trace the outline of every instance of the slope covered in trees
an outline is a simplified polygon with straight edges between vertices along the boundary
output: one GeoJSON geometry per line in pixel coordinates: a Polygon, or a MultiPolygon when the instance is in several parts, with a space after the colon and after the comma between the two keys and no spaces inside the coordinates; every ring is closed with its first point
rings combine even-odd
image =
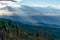
{"type": "MultiPolygon", "coordinates": [[[[28,25],[26,23],[26,25],[18,22],[6,19],[4,19],[0,18],[0,39],[3,40],[53,40],[55,38],[51,38],[54,36],[51,36],[49,32],[48,33],[45,31],[47,33],[44,33],[44,29],[45,30],[42,26],[40,29],[39,33],[36,33],[32,31],[31,33],[30,31],[23,29],[25,28],[21,28],[24,26],[27,27],[25,26],[32,27],[30,26],[34,27],[36,26],[28,25]],[[45,38],[43,35],[45,34],[47,34],[45,38]]],[[[36,30],[36,28],[33,29],[36,30]]],[[[32,30],[31,28],[30,30],[32,30]]],[[[26,29],[27,29],[27,28],[26,27],[26,29]]]]}
{"type": "Polygon", "coordinates": [[[38,40],[40,38],[37,38],[38,35],[30,33],[31,32],[28,32],[21,28],[20,27],[17,23],[14,24],[10,23],[14,21],[8,20],[5,21],[5,19],[0,19],[0,39],[3,40],[38,40]]]}

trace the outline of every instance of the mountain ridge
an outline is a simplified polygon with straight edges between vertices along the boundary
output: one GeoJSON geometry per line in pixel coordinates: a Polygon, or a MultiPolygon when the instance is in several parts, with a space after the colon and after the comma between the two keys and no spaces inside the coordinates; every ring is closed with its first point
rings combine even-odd
{"type": "MultiPolygon", "coordinates": [[[[55,25],[60,25],[59,23],[60,23],[60,21],[56,19],[57,17],[56,16],[47,16],[43,14],[49,14],[44,12],[45,11],[49,12],[49,11],[47,11],[47,10],[50,10],[45,8],[46,10],[44,10],[44,8],[34,8],[34,7],[29,7],[29,6],[22,5],[22,7],[21,8],[13,8],[8,6],[7,7],[5,7],[5,9],[3,8],[5,10],[6,9],[7,10],[12,12],[14,12],[12,13],[13,15],[12,16],[8,16],[7,15],[5,16],[3,15],[2,18],[7,18],[7,19],[15,20],[15,21],[18,21],[23,23],[26,23],[26,24],[31,24],[31,25],[40,26],[41,24],[39,24],[39,22],[46,23],[46,24],[55,24],[55,25]],[[38,10],[38,9],[40,9],[38,10]],[[39,10],[41,10],[39,11],[39,10]],[[43,10],[43,11],[42,11],[43,10]]],[[[54,12],[54,10],[56,11],[55,9],[51,9],[52,10],[52,13],[51,14],[54,12],[54,14],[57,14],[54,12]]],[[[60,14],[58,13],[60,10],[57,13],[60,14]]],[[[51,11],[50,11],[51,12],[51,11]]],[[[58,17],[59,18],[59,17],[58,17]]]]}

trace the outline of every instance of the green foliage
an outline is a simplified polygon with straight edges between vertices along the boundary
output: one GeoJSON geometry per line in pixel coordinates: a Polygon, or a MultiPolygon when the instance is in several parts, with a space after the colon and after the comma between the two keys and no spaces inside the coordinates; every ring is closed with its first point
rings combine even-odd
{"type": "MultiPolygon", "coordinates": [[[[2,31],[3,34],[4,32],[4,39],[7,40],[41,40],[42,36],[41,38],[40,34],[37,34],[33,33],[32,35],[32,33],[25,30],[19,27],[21,26],[16,23],[14,25],[13,22],[11,20],[7,21],[1,20],[0,23],[0,31],[2,31]]],[[[42,39],[47,40],[45,38],[42,39]]],[[[1,33],[2,32],[0,32],[0,33],[1,33]]]]}

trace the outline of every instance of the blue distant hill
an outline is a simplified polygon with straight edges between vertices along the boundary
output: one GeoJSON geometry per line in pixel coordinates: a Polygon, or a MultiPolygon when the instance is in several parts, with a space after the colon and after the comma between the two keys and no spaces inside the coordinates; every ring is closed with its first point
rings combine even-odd
{"type": "Polygon", "coordinates": [[[44,7],[30,7],[30,6],[22,5],[20,8],[13,8],[14,7],[6,6],[7,7],[1,8],[0,10],[7,10],[11,12],[14,12],[12,13],[13,15],[12,16],[3,15],[3,16],[1,16],[2,18],[7,18],[7,19],[15,20],[15,21],[18,21],[24,23],[24,24],[36,25],[36,26],[41,26],[40,22],[45,23],[45,24],[55,24],[55,25],[60,25],[60,16],[58,16],[60,14],[60,10],[59,9],[55,9],[51,7],[46,7],[45,9],[44,7]],[[54,14],[55,16],[52,16],[51,15],[49,16],[49,15],[47,15],[47,14],[54,14]],[[46,15],[45,14],[46,14],[46,15]],[[58,14],[58,15],[57,14],[58,14]],[[47,15],[47,16],[46,15],[47,15]]]}

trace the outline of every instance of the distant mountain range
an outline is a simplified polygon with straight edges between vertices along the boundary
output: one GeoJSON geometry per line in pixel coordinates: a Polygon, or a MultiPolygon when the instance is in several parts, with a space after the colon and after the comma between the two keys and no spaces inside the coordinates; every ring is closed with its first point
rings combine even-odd
{"type": "MultiPolygon", "coordinates": [[[[1,10],[7,10],[14,13],[11,13],[14,15],[10,16],[5,15],[1,16],[1,18],[12,19],[10,20],[18,21],[22,23],[36,26],[45,26],[47,25],[43,25],[46,24],[49,25],[47,24],[52,25],[60,25],[60,16],[58,16],[60,13],[60,10],[59,9],[55,9],[51,7],[45,7],[47,8],[39,7],[32,7],[23,5],[19,8],[16,8],[8,6],[5,7],[0,9],[1,10]],[[52,16],[49,14],[54,14],[52,16]],[[41,24],[42,23],[43,23],[45,24],[41,24]],[[47,14],[48,14],[48,15],[47,16],[47,14]],[[57,15],[57,14],[58,14],[58,15],[57,15]]],[[[51,27],[50,25],[49,27],[51,27]]]]}

